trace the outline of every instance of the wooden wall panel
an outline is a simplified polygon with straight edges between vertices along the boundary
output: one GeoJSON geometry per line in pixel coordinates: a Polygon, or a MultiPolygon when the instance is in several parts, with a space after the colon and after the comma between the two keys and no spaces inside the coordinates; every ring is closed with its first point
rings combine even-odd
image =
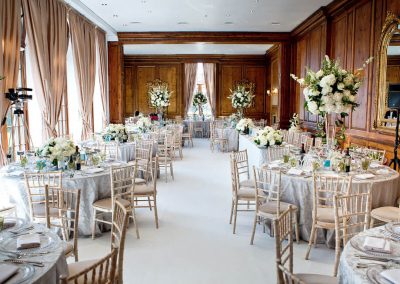
{"type": "Polygon", "coordinates": [[[109,102],[110,118],[110,122],[115,123],[123,123],[124,105],[124,82],[123,53],[122,46],[117,42],[108,42],[108,65],[109,87],[109,102]]]}
{"type": "Polygon", "coordinates": [[[257,117],[265,117],[264,106],[265,102],[266,80],[266,71],[265,66],[245,66],[243,71],[245,78],[252,82],[255,82],[256,85],[255,90],[254,106],[245,111],[246,116],[257,117]]]}
{"type": "Polygon", "coordinates": [[[135,72],[134,68],[130,67],[126,67],[125,70],[125,78],[130,78],[130,80],[125,80],[125,112],[126,116],[133,116],[136,110],[135,109],[135,105],[134,98],[135,100],[133,86],[134,70],[135,72]]]}
{"type": "Polygon", "coordinates": [[[232,107],[231,100],[227,97],[231,94],[230,90],[233,88],[235,82],[242,80],[242,65],[222,65],[220,72],[220,92],[219,101],[218,116],[228,116],[237,111],[232,107]]]}
{"type": "Polygon", "coordinates": [[[172,92],[170,100],[170,105],[167,110],[168,116],[173,117],[177,115],[182,115],[181,110],[181,98],[182,94],[181,90],[180,73],[180,65],[159,65],[159,78],[163,81],[168,82],[169,90],[172,92]]]}
{"type": "Polygon", "coordinates": [[[136,71],[137,74],[134,83],[136,86],[135,95],[136,99],[135,110],[138,110],[143,113],[151,113],[156,111],[150,107],[147,93],[148,89],[147,83],[148,83],[156,79],[156,66],[137,66],[136,71]]]}

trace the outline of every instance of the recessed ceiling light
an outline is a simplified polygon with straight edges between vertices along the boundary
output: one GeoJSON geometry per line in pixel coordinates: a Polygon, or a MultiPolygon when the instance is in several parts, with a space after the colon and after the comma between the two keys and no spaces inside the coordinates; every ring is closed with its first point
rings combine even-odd
{"type": "Polygon", "coordinates": [[[123,24],[124,27],[128,26],[128,24],[123,24]]]}
{"type": "Polygon", "coordinates": [[[206,18],[209,16],[206,14],[203,16],[206,18]]]}
{"type": "Polygon", "coordinates": [[[152,10],[147,10],[147,13],[151,14],[152,12],[152,10]]]}
{"type": "Polygon", "coordinates": [[[272,22],[271,25],[280,25],[280,22],[272,22]]]}
{"type": "Polygon", "coordinates": [[[251,11],[250,9],[250,13],[253,14],[254,12],[253,8],[251,11]]]}
{"type": "Polygon", "coordinates": [[[101,3],[102,6],[107,6],[109,4],[107,3],[101,3]]]}
{"type": "Polygon", "coordinates": [[[227,13],[226,16],[227,17],[231,17],[231,14],[227,13]]]}
{"type": "Polygon", "coordinates": [[[188,22],[182,21],[177,23],[179,25],[184,25],[188,24],[188,22]]]}
{"type": "Polygon", "coordinates": [[[148,1],[145,0],[141,0],[141,3],[144,4],[148,1]]]}
{"type": "Polygon", "coordinates": [[[130,24],[140,24],[142,22],[137,21],[134,21],[130,22],[130,24]]]}
{"type": "Polygon", "coordinates": [[[259,3],[260,1],[261,0],[256,0],[256,3],[259,3]]]}
{"type": "Polygon", "coordinates": [[[234,23],[230,21],[227,21],[223,23],[226,25],[230,25],[234,24],[234,23]]]}
{"type": "Polygon", "coordinates": [[[115,18],[118,18],[118,15],[117,14],[113,14],[114,19],[115,18]]]}

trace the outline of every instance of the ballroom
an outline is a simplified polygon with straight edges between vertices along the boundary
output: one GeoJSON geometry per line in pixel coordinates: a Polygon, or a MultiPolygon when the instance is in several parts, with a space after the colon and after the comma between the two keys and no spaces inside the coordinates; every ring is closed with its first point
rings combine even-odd
{"type": "Polygon", "coordinates": [[[0,0],[0,284],[130,284],[225,284],[260,283],[295,284],[400,284],[400,151],[400,0],[0,0]]]}

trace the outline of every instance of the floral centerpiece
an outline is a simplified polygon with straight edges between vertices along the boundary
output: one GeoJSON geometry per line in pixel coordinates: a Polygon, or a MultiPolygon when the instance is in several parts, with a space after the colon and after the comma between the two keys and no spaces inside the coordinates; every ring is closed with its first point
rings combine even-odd
{"type": "Polygon", "coordinates": [[[237,113],[234,113],[230,115],[228,119],[231,126],[231,128],[236,128],[236,126],[239,120],[241,119],[237,113]]]}
{"type": "Polygon", "coordinates": [[[200,91],[199,91],[194,95],[193,100],[193,106],[197,108],[199,113],[199,116],[203,116],[203,110],[202,106],[207,103],[207,99],[205,95],[200,91]]]}
{"type": "Polygon", "coordinates": [[[145,133],[149,130],[152,125],[152,121],[150,117],[140,116],[140,117],[136,123],[136,127],[138,128],[141,133],[145,133]]]}
{"type": "Polygon", "coordinates": [[[254,139],[254,142],[258,145],[262,147],[268,147],[274,145],[281,145],[283,141],[283,136],[280,130],[276,130],[269,126],[266,126],[265,128],[259,131],[254,139]]]}
{"type": "Polygon", "coordinates": [[[51,138],[41,147],[37,149],[36,154],[37,156],[41,157],[45,157],[49,159],[53,164],[53,165],[57,165],[58,160],[59,161],[63,161],[65,157],[69,157],[73,155],[75,152],[75,147],[74,143],[70,140],[60,137],[56,137],[58,138],[51,138]]]}
{"type": "Polygon", "coordinates": [[[110,124],[103,130],[102,135],[102,137],[104,141],[118,140],[119,141],[126,142],[128,139],[128,137],[125,126],[122,124],[110,124]]]}
{"type": "Polygon", "coordinates": [[[163,114],[162,113],[166,107],[167,108],[170,104],[170,101],[171,93],[168,88],[168,83],[162,81],[158,79],[157,79],[152,82],[148,83],[148,94],[149,98],[150,106],[156,109],[159,114],[163,114]]]}
{"type": "Polygon", "coordinates": [[[242,133],[246,134],[250,134],[249,133],[250,128],[254,128],[255,126],[252,120],[253,119],[247,118],[243,118],[237,123],[236,127],[236,131],[237,130],[242,133]]]}
{"type": "Polygon", "coordinates": [[[296,113],[294,113],[292,117],[292,119],[290,119],[290,126],[289,131],[295,131],[295,132],[300,130],[300,122],[299,115],[296,113]]]}
{"type": "Polygon", "coordinates": [[[291,77],[297,81],[301,86],[305,87],[303,91],[305,99],[304,105],[307,111],[315,115],[320,115],[325,119],[326,134],[329,142],[329,128],[328,115],[333,113],[338,114],[343,118],[347,116],[350,112],[355,110],[359,105],[357,102],[357,95],[363,79],[363,71],[372,60],[370,57],[364,64],[362,68],[357,69],[354,73],[342,68],[337,61],[331,59],[326,55],[322,62],[322,68],[316,72],[308,69],[305,78],[299,78],[292,74],[291,77]]]}
{"type": "Polygon", "coordinates": [[[328,158],[330,161],[333,169],[339,172],[346,170],[345,169],[345,155],[341,151],[337,151],[333,150],[329,152],[328,157],[328,158]]]}
{"type": "Polygon", "coordinates": [[[254,97],[255,84],[251,82],[245,81],[241,81],[243,82],[236,83],[236,84],[233,90],[230,90],[231,94],[228,98],[231,99],[232,107],[236,109],[240,118],[242,118],[244,109],[248,108],[252,105],[254,97]]]}

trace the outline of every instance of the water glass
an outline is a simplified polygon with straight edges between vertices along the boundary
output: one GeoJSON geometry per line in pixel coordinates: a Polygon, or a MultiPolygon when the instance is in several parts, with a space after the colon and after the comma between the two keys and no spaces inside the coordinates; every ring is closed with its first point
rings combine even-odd
{"type": "Polygon", "coordinates": [[[289,161],[290,156],[288,154],[284,154],[283,157],[283,161],[284,163],[288,163],[289,161]]]}
{"type": "Polygon", "coordinates": [[[371,161],[369,158],[362,158],[361,161],[361,167],[364,172],[366,172],[369,168],[371,161]]]}
{"type": "Polygon", "coordinates": [[[289,161],[290,162],[290,166],[292,167],[296,167],[298,164],[298,162],[296,158],[292,157],[289,161]]]}

